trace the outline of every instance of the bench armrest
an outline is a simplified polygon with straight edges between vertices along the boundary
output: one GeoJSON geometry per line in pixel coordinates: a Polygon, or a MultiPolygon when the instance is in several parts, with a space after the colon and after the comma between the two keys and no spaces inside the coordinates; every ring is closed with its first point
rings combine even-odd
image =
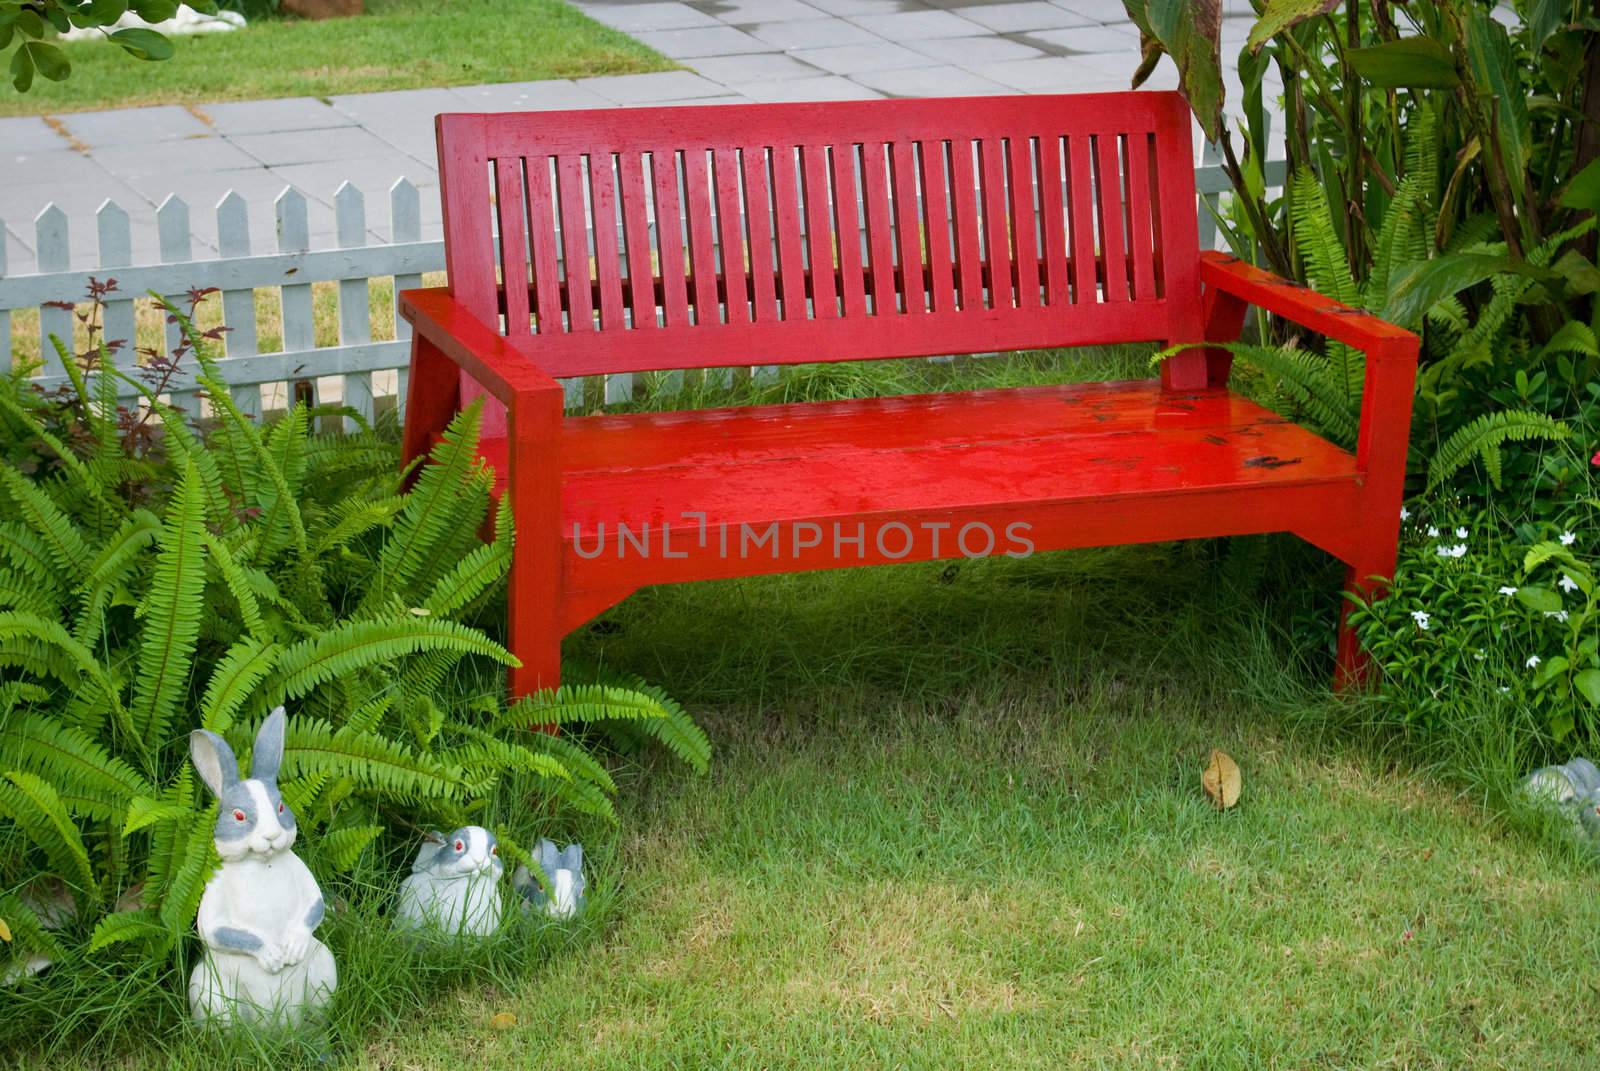
{"type": "Polygon", "coordinates": [[[562,395],[562,387],[505,338],[485,325],[445,288],[404,290],[400,296],[400,312],[415,330],[501,402],[510,407],[518,397],[530,399],[542,394],[562,395]]]}
{"type": "Polygon", "coordinates": [[[1389,511],[1396,527],[1405,478],[1417,362],[1420,340],[1411,332],[1221,252],[1203,251],[1199,275],[1208,292],[1207,341],[1222,341],[1218,328],[1236,338],[1247,302],[1362,351],[1366,359],[1356,456],[1376,508],[1389,511]]]}
{"type": "Polygon", "coordinates": [[[1217,288],[1242,300],[1363,351],[1369,360],[1381,363],[1398,360],[1415,363],[1419,345],[1418,337],[1413,333],[1363,311],[1351,308],[1304,286],[1282,278],[1225,253],[1209,251],[1201,255],[1200,277],[1205,286],[1217,288]]]}

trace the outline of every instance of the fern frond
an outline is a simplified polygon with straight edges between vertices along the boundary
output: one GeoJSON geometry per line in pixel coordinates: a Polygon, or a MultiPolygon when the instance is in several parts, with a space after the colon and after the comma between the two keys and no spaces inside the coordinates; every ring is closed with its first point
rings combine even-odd
{"type": "MultiPolygon", "coordinates": [[[[1300,406],[1322,433],[1341,446],[1353,448],[1359,433],[1359,403],[1346,397],[1336,373],[1327,362],[1310,353],[1291,346],[1275,347],[1236,343],[1206,342],[1205,347],[1223,349],[1271,376],[1288,399],[1300,406]]],[[[1154,364],[1197,344],[1180,344],[1157,352],[1150,360],[1154,364]]]]}
{"type": "Polygon", "coordinates": [[[161,528],[161,521],[147,510],[137,509],[128,515],[89,565],[81,587],[81,603],[74,635],[81,642],[87,645],[93,644],[101,631],[106,607],[117,588],[138,564],[141,553],[155,541],[161,528]]]}
{"type": "Polygon", "coordinates": [[[470,604],[491,587],[505,577],[511,565],[512,550],[511,545],[498,541],[483,545],[470,553],[436,582],[421,605],[435,615],[450,615],[470,604]]]}
{"type": "Polygon", "coordinates": [[[1338,235],[1322,185],[1308,167],[1302,167],[1291,179],[1291,206],[1294,237],[1306,259],[1310,284],[1319,292],[1351,307],[1359,306],[1360,294],[1350,270],[1345,250],[1338,235]]]}
{"type": "Polygon", "coordinates": [[[88,465],[73,451],[31,414],[16,402],[15,396],[9,391],[0,390],[0,408],[24,425],[33,437],[46,445],[61,465],[69,483],[102,516],[116,514],[117,510],[107,497],[107,489],[94,468],[88,465]]]}
{"type": "Polygon", "coordinates": [[[54,935],[47,929],[35,910],[18,896],[10,892],[0,891],[0,917],[5,918],[12,932],[12,946],[26,954],[37,954],[55,961],[65,958],[66,953],[54,935]]]}
{"type": "Polygon", "coordinates": [[[224,588],[228,591],[239,611],[241,621],[247,634],[259,637],[264,633],[265,628],[253,584],[241,565],[234,557],[226,541],[205,531],[202,536],[208,554],[208,560],[215,568],[224,588]]]}
{"type": "Polygon", "coordinates": [[[342,502],[329,515],[327,524],[313,527],[322,529],[316,534],[315,545],[320,554],[346,545],[372,529],[389,525],[406,504],[404,496],[391,496],[378,500],[364,501],[359,499],[342,502]]]}
{"type": "Polygon", "coordinates": [[[43,541],[18,522],[0,522],[0,556],[10,561],[20,574],[45,592],[55,593],[59,591],[62,576],[51,562],[50,553],[43,541]]]}
{"type": "Polygon", "coordinates": [[[163,425],[166,445],[175,467],[181,470],[186,462],[194,465],[204,497],[206,518],[216,530],[225,534],[234,532],[239,526],[239,519],[233,502],[226,493],[220,466],[218,462],[219,452],[206,448],[188,425],[185,414],[180,411],[159,410],[163,425]]]}
{"type": "Polygon", "coordinates": [[[163,742],[172,713],[187,687],[199,628],[205,579],[204,518],[203,492],[195,465],[187,464],[170,503],[160,539],[160,550],[147,593],[140,607],[142,625],[133,703],[130,711],[135,728],[142,739],[159,747],[163,742]]]}
{"type": "Polygon", "coordinates": [[[123,706],[116,686],[90,650],[71,636],[57,622],[34,615],[14,612],[0,613],[0,642],[14,639],[32,642],[62,657],[46,666],[70,689],[80,688],[85,681],[94,685],[96,691],[111,709],[119,724],[130,738],[129,745],[137,750],[144,750],[143,738],[135,732],[131,718],[123,706]]]}
{"type": "Polygon", "coordinates": [[[144,796],[138,796],[130,799],[120,836],[126,838],[138,831],[160,822],[187,818],[193,809],[188,805],[144,796]]]}
{"type": "Polygon", "coordinates": [[[133,797],[154,793],[148,782],[123,760],[112,755],[92,736],[42,713],[14,716],[0,723],[0,747],[9,765],[50,778],[73,812],[101,821],[121,811],[133,797]]]}
{"type": "Polygon", "coordinates": [[[518,664],[512,654],[479,631],[449,620],[407,616],[402,618],[345,622],[286,649],[278,662],[279,688],[287,697],[300,697],[336,676],[424,651],[446,651],[461,655],[473,654],[491,658],[506,665],[518,664]]]}
{"type": "Polygon", "coordinates": [[[193,812],[187,822],[178,819],[174,824],[186,830],[182,845],[175,857],[176,864],[160,891],[159,918],[165,930],[175,937],[188,932],[193,926],[205,885],[220,863],[212,836],[215,819],[215,807],[193,812]]]}
{"type": "Polygon", "coordinates": [[[285,770],[291,775],[326,773],[346,777],[395,801],[414,802],[423,799],[456,799],[462,794],[459,774],[428,755],[421,754],[376,733],[336,729],[325,721],[301,716],[290,721],[285,748],[285,770]]]}
{"type": "Polygon", "coordinates": [[[10,818],[21,832],[45,854],[54,873],[73,887],[80,904],[98,903],[100,892],[82,836],[53,786],[35,774],[20,770],[10,770],[0,782],[0,813],[10,818]]]}
{"type": "Polygon", "coordinates": [[[35,484],[11,466],[0,466],[0,483],[15,508],[17,517],[39,538],[55,566],[69,576],[75,575],[89,557],[87,544],[75,524],[44,489],[58,482],[53,480],[43,484],[35,484]]]}
{"type": "Polygon", "coordinates": [[[236,713],[255,692],[257,685],[276,665],[280,652],[278,645],[251,637],[236,641],[217,663],[207,685],[200,704],[201,727],[220,734],[226,733],[232,724],[236,713]]]}
{"type": "Polygon", "coordinates": [[[159,915],[151,909],[137,909],[113,913],[103,917],[96,925],[87,948],[91,954],[117,943],[131,941],[163,943],[168,933],[161,924],[159,915]]]}
{"type": "MultiPolygon", "coordinates": [[[[1566,425],[1544,414],[1523,410],[1484,414],[1458,430],[1439,446],[1430,462],[1427,487],[1431,491],[1452,477],[1470,462],[1474,455],[1486,457],[1505,442],[1548,441],[1562,441],[1572,434],[1566,425]]],[[[1489,460],[1495,487],[1499,487],[1498,464],[1489,460]]]]}
{"type": "Polygon", "coordinates": [[[315,850],[316,859],[334,873],[344,873],[352,869],[364,851],[385,830],[380,825],[360,825],[325,831],[318,839],[315,850]]]}

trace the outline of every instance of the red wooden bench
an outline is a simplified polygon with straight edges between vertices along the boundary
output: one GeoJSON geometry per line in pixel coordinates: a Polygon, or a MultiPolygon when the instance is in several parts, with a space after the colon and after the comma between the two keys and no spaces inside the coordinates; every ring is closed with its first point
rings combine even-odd
{"type": "MultiPolygon", "coordinates": [[[[1281,531],[1292,532],[1347,562],[1350,589],[1364,591],[1393,573],[1418,340],[1412,334],[1225,256],[1198,250],[1190,115],[1176,93],[1134,93],[438,116],[437,121],[449,288],[405,291],[400,308],[415,329],[403,447],[408,461],[426,450],[467,398],[488,392],[482,451],[511,495],[517,543],[510,585],[510,646],[523,662],[510,682],[516,695],[558,684],[561,637],[643,585],[886,562],[1281,531]],[[1359,445],[1353,455],[1227,389],[1229,354],[1195,348],[1167,362],[1160,380],[664,413],[564,417],[561,377],[693,368],[862,360],[1142,341],[1217,341],[1237,338],[1250,303],[1365,351],[1367,361],[1359,445]]],[[[1338,681],[1360,672],[1357,643],[1341,625],[1338,681]]]]}

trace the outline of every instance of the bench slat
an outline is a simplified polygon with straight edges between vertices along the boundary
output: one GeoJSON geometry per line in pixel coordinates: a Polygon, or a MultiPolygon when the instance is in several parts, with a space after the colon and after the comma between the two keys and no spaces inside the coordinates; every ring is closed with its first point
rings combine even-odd
{"type": "Polygon", "coordinates": [[[656,297],[653,286],[634,286],[633,281],[656,277],[651,255],[642,154],[630,153],[619,154],[618,168],[623,216],[623,234],[627,255],[627,287],[632,315],[632,324],[636,327],[657,326],[656,297]]]}
{"type": "Polygon", "coordinates": [[[563,244],[569,333],[589,333],[595,330],[592,299],[592,282],[585,201],[582,155],[567,154],[557,158],[557,199],[559,203],[563,244]]]}
{"type": "Polygon", "coordinates": [[[718,298],[715,256],[715,239],[713,235],[707,152],[705,148],[691,147],[683,152],[683,185],[689,237],[689,251],[693,290],[695,324],[719,324],[721,320],[718,298]]]}
{"type": "Polygon", "coordinates": [[[1133,300],[1142,301],[1156,297],[1152,224],[1149,136],[1144,134],[1130,134],[1127,139],[1128,206],[1130,254],[1133,268],[1133,300]]]}
{"type": "Polygon", "coordinates": [[[772,150],[773,189],[776,214],[784,321],[804,321],[807,317],[807,280],[803,249],[803,228],[797,184],[797,151],[783,147],[772,150]]]}
{"type": "Polygon", "coordinates": [[[660,271],[662,280],[662,303],[666,327],[683,326],[690,324],[686,278],[687,257],[681,220],[677,154],[675,149],[663,145],[651,151],[660,271]]]}
{"type": "Polygon", "coordinates": [[[524,168],[527,187],[528,225],[535,286],[534,294],[538,317],[538,332],[541,336],[562,334],[563,284],[558,272],[558,249],[554,223],[555,217],[550,160],[541,155],[524,159],[524,168]]]}
{"type": "Polygon", "coordinates": [[[1037,216],[1034,203],[1035,189],[1031,138],[1025,134],[1013,134],[1008,140],[1009,173],[1014,259],[1014,272],[1018,308],[1037,308],[1041,305],[1037,247],[1037,216]]]}
{"type": "Polygon", "coordinates": [[[713,153],[712,165],[714,170],[718,222],[720,231],[721,274],[725,287],[727,323],[749,323],[751,319],[746,284],[747,278],[743,229],[744,210],[737,149],[731,146],[717,146],[713,153]]]}
{"type": "Polygon", "coordinates": [[[897,140],[890,148],[890,173],[895,213],[899,255],[899,282],[903,303],[903,312],[920,315],[928,310],[923,269],[922,246],[922,224],[918,202],[918,188],[914,144],[906,140],[897,140]]]}
{"type": "Polygon", "coordinates": [[[1070,304],[1070,284],[1066,246],[1066,223],[1062,177],[1061,138],[1049,133],[1039,140],[1039,191],[1044,239],[1044,259],[1043,268],[1048,305],[1054,309],[1070,304]]]}
{"type": "Polygon", "coordinates": [[[951,231],[946,178],[946,157],[945,144],[941,138],[919,143],[922,181],[922,197],[926,219],[926,240],[928,248],[928,287],[932,312],[947,312],[955,310],[955,293],[952,269],[951,231]]]}
{"type": "Polygon", "coordinates": [[[962,311],[983,308],[983,263],[978,227],[978,194],[974,171],[974,150],[972,142],[965,138],[951,141],[952,199],[956,224],[957,254],[957,279],[960,290],[962,311]]]}
{"type": "Polygon", "coordinates": [[[496,202],[502,253],[502,266],[506,307],[506,334],[511,335],[525,335],[531,332],[529,285],[530,281],[523,210],[525,203],[523,175],[523,160],[519,158],[503,158],[495,161],[496,202]]]}
{"type": "Polygon", "coordinates": [[[866,315],[863,266],[858,215],[858,197],[856,180],[857,148],[853,143],[845,142],[832,147],[832,166],[839,275],[844,317],[858,318],[866,315]]]}
{"type": "Polygon", "coordinates": [[[1095,190],[1100,225],[1103,299],[1109,302],[1124,302],[1128,300],[1128,282],[1124,238],[1124,214],[1119,161],[1120,136],[1102,133],[1091,136],[1091,151],[1095,172],[1095,190]]]}
{"type": "Polygon", "coordinates": [[[1008,309],[1013,307],[1011,256],[1004,166],[1001,141],[997,135],[983,138],[980,144],[979,173],[983,192],[982,207],[989,308],[1008,309]]]}
{"type": "Polygon", "coordinates": [[[779,270],[773,245],[773,232],[767,150],[758,147],[744,150],[742,157],[745,183],[754,313],[755,322],[772,322],[778,319],[776,287],[779,270]]]}
{"type": "Polygon", "coordinates": [[[621,280],[617,198],[616,193],[615,164],[611,153],[603,152],[590,155],[589,166],[594,245],[595,274],[602,331],[625,326],[621,280]]]}
{"type": "Polygon", "coordinates": [[[873,141],[862,145],[864,201],[874,315],[881,317],[896,313],[900,306],[889,210],[888,181],[888,149],[885,143],[873,141]]]}

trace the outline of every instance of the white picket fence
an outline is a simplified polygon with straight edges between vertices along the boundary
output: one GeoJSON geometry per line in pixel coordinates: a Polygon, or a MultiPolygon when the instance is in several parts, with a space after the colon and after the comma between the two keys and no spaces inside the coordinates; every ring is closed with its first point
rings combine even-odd
{"type": "MultiPolygon", "coordinates": [[[[335,379],[338,388],[326,392],[369,420],[375,412],[375,372],[383,394],[392,390],[396,407],[404,403],[409,327],[396,314],[394,339],[372,338],[369,281],[392,277],[395,292],[419,285],[423,273],[444,271],[443,241],[423,240],[418,189],[403,178],[388,190],[391,240],[385,244],[368,242],[366,198],[352,183],[345,182],[334,196],[335,248],[311,249],[305,195],[289,187],[275,200],[276,242],[272,250],[250,233],[246,200],[232,191],[216,205],[217,258],[195,259],[189,206],[174,194],[156,212],[159,262],[133,265],[130,220],[124,208],[109,200],[96,212],[97,263],[71,265],[68,216],[52,204],[35,217],[37,271],[8,276],[5,221],[0,220],[0,355],[13,355],[11,310],[38,308],[39,351],[44,362],[36,381],[47,388],[60,384],[66,375],[49,337],[73,338],[74,312],[48,303],[83,301],[92,279],[117,281],[104,311],[104,338],[129,340],[120,357],[134,362],[135,302],[153,291],[180,303],[189,289],[220,289],[224,333],[218,369],[244,412],[263,414],[263,388],[272,387],[271,398],[285,399],[295,385],[335,379]],[[317,346],[314,331],[313,284],[337,282],[337,344],[317,346]],[[260,352],[256,291],[276,289],[282,344],[278,351],[260,352]]],[[[1218,235],[1214,214],[1230,186],[1209,146],[1204,166],[1197,170],[1198,216],[1202,245],[1214,248],[1218,235]]],[[[204,407],[191,376],[182,370],[168,384],[170,401],[199,418],[204,407]]],[[[631,389],[631,377],[613,377],[604,390],[607,402],[621,400],[631,389]]],[[[1269,188],[1283,183],[1283,165],[1279,161],[1266,167],[1269,188]]],[[[168,352],[177,344],[177,326],[164,327],[168,352]]],[[[572,404],[582,402],[581,382],[568,383],[572,404]]]]}

